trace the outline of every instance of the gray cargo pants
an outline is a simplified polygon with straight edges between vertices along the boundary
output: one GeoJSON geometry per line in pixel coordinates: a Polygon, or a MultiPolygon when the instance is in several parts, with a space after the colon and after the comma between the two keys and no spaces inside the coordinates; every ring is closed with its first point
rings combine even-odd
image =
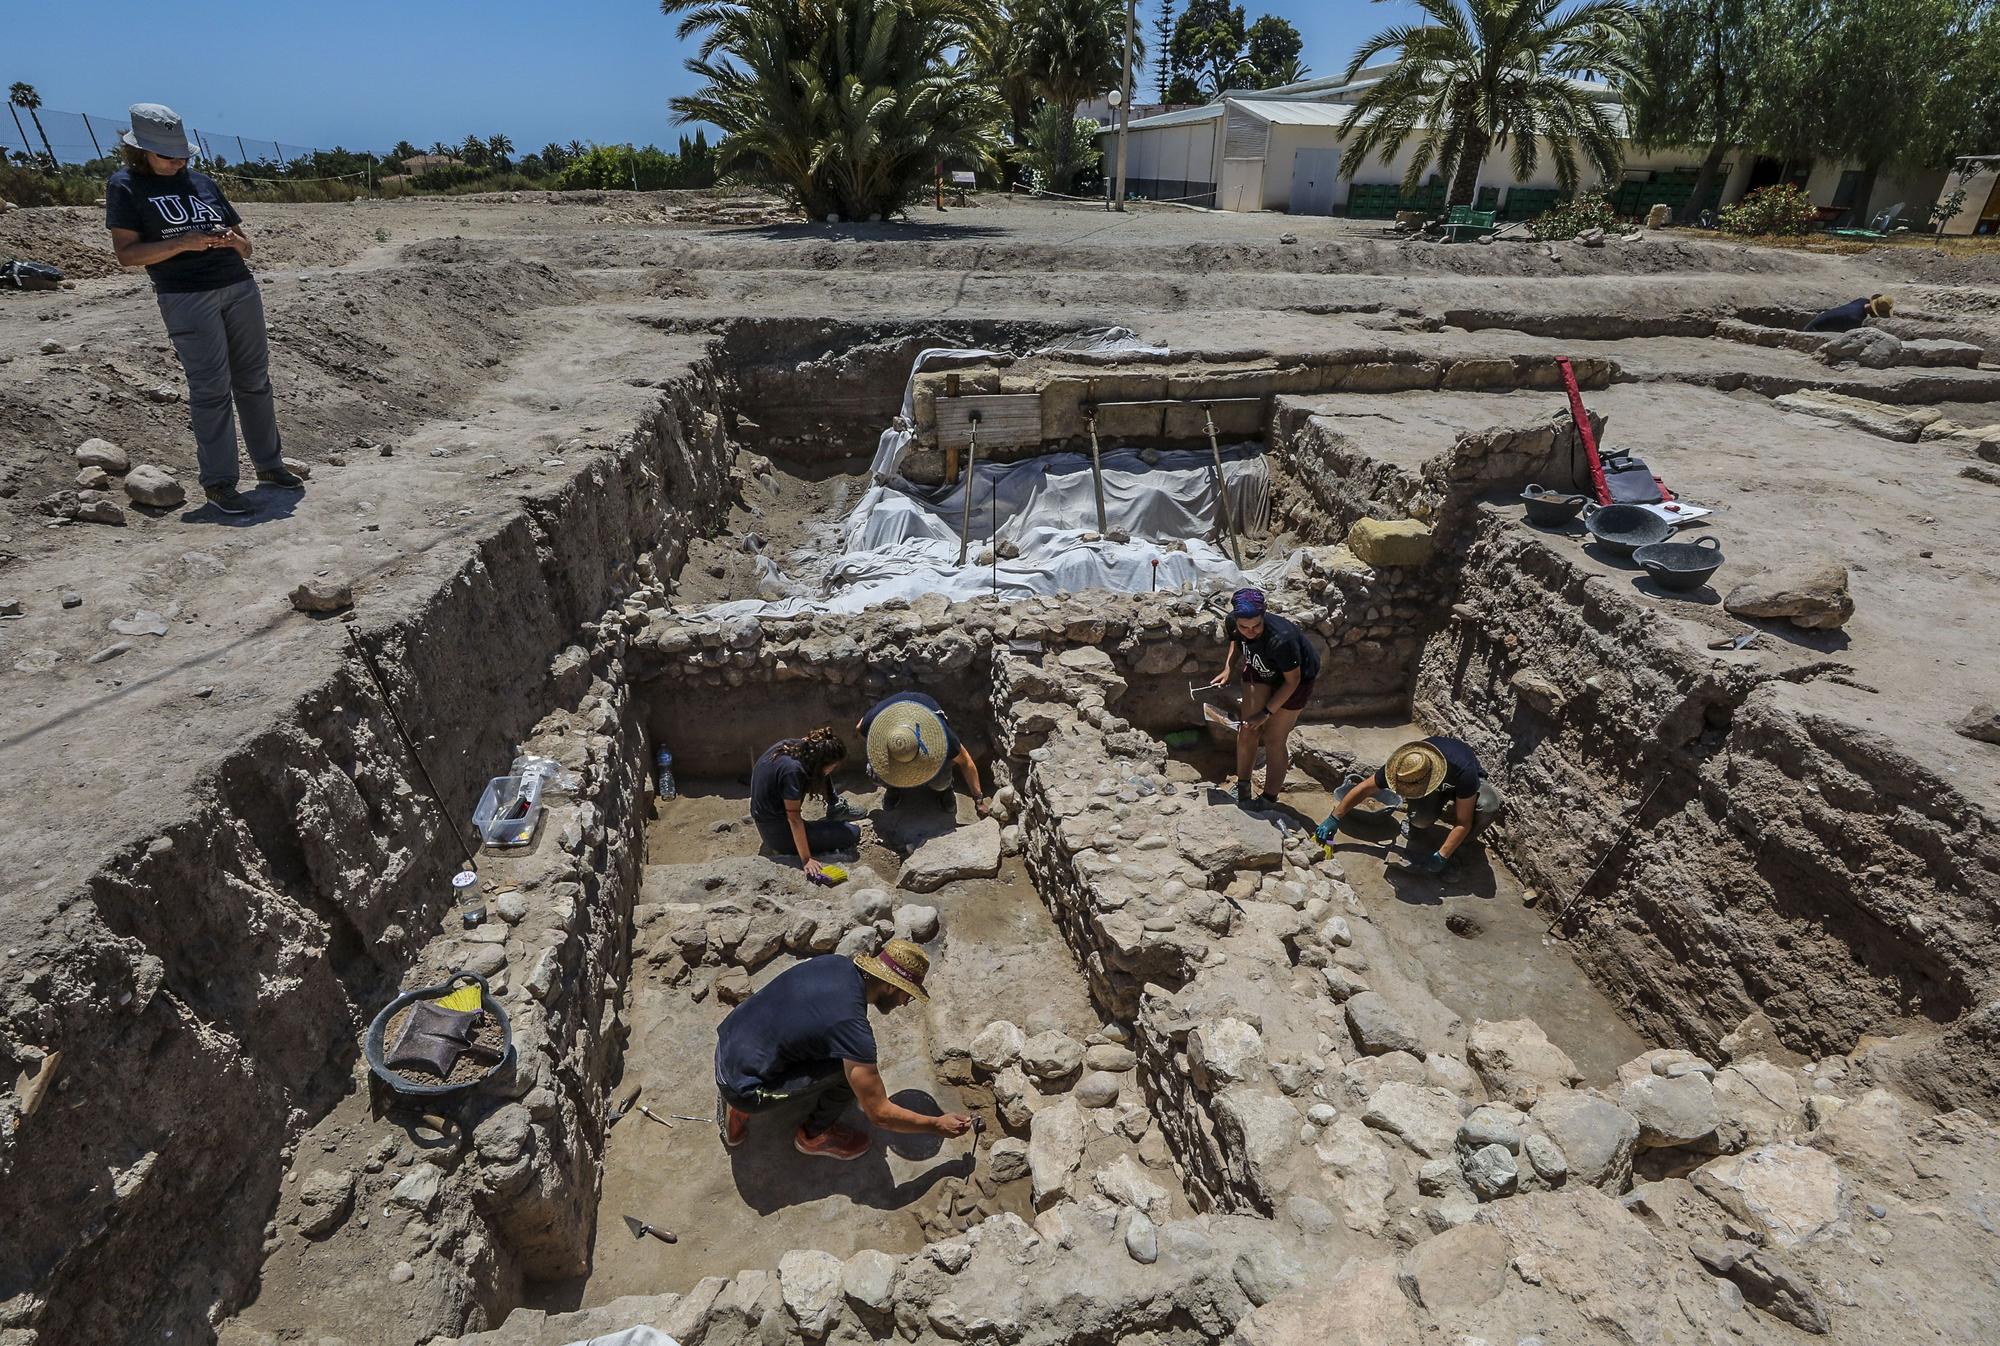
{"type": "Polygon", "coordinates": [[[264,311],[258,285],[252,278],[221,289],[188,293],[158,293],[156,297],[168,333],[187,378],[191,425],[197,444],[201,486],[236,485],[239,474],[235,419],[240,412],[244,441],[255,467],[266,469],[282,466],[282,450],[268,369],[268,347],[264,311]]]}

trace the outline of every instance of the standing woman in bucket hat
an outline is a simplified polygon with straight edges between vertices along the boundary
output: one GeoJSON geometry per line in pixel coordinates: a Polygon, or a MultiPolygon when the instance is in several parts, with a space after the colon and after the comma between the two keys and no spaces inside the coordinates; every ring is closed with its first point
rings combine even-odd
{"type": "Polygon", "coordinates": [[[168,333],[187,378],[191,425],[197,442],[201,485],[210,504],[225,514],[248,514],[254,506],[236,490],[239,474],[236,423],[238,415],[258,481],[286,490],[302,490],[303,480],[285,467],[268,370],[268,341],[260,290],[245,261],[253,250],[238,214],[211,178],[188,167],[191,148],[179,116],[163,105],[142,103],[129,108],[131,127],[121,138],[126,165],[112,174],[106,185],[106,219],[119,265],[146,267],[168,333]]]}
{"type": "Polygon", "coordinates": [[[1239,675],[1243,685],[1237,741],[1237,800],[1240,806],[1277,806],[1288,767],[1288,738],[1312,694],[1320,668],[1319,657],[1309,637],[1296,623],[1267,611],[1264,592],[1248,587],[1232,595],[1224,670],[1209,684],[1220,689],[1239,675]],[[1262,794],[1253,801],[1252,780],[1256,752],[1260,742],[1265,750],[1265,782],[1262,794]]]}

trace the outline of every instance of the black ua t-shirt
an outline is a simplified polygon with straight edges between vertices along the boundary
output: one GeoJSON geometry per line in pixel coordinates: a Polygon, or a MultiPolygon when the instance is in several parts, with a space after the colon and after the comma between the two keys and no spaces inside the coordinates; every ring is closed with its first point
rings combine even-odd
{"type": "Polygon", "coordinates": [[[1319,672],[1319,658],[1309,638],[1296,624],[1285,618],[1267,612],[1264,616],[1263,628],[1257,637],[1247,640],[1237,631],[1233,618],[1228,625],[1229,639],[1243,650],[1243,672],[1246,679],[1274,686],[1281,685],[1288,670],[1298,669],[1301,684],[1313,681],[1319,672]]]}
{"type": "Polygon", "coordinates": [[[810,784],[804,765],[794,757],[778,754],[775,745],[763,754],[754,765],[750,788],[750,811],[754,821],[786,823],[787,818],[787,801],[803,801],[810,784]]]}
{"type": "Polygon", "coordinates": [[[1868,316],[1868,299],[1860,298],[1819,313],[1804,326],[1803,330],[1809,332],[1846,332],[1854,330],[1864,325],[1868,316]]]}
{"type": "Polygon", "coordinates": [[[874,1065],[878,1048],[867,1014],[862,973],[850,959],[835,953],[811,958],[783,972],[733,1010],[719,1028],[715,1061],[717,1084],[741,1096],[759,1088],[777,1090],[836,1073],[844,1061],[874,1065]]]}
{"type": "MultiPolygon", "coordinates": [[[[212,179],[190,169],[164,177],[123,168],[112,174],[106,185],[106,227],[136,231],[146,243],[173,240],[194,232],[212,232],[237,225],[241,218],[212,179]]],[[[158,293],[191,293],[223,288],[252,278],[244,258],[233,249],[218,248],[179,254],[145,268],[158,293]]]]}

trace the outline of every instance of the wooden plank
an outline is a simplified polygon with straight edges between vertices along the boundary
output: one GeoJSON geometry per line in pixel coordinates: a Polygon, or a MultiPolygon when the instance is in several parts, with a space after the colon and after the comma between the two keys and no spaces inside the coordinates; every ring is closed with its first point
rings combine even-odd
{"type": "Polygon", "coordinates": [[[984,448],[1039,446],[1042,441],[1040,394],[975,394],[956,398],[940,397],[934,402],[938,445],[947,449],[966,446],[970,441],[971,417],[978,414],[978,443],[984,448]]]}
{"type": "Polygon", "coordinates": [[[1194,399],[1180,398],[1122,401],[1106,401],[1096,404],[1101,409],[1151,408],[1160,409],[1178,407],[1193,407],[1198,414],[1201,406],[1207,405],[1219,412],[1226,407],[1255,406],[1261,407],[1269,400],[1263,396],[1242,398],[1226,398],[1194,399]]]}

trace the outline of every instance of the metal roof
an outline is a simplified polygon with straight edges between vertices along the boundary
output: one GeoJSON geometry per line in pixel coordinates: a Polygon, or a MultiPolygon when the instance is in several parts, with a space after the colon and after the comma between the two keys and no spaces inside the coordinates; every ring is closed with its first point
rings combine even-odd
{"type": "MultiPolygon", "coordinates": [[[[1220,103],[1182,109],[1135,120],[1129,123],[1129,130],[1158,129],[1213,120],[1222,117],[1223,109],[1220,103]]],[[[1117,128],[1115,122],[1099,133],[1115,132],[1117,128]]]]}
{"type": "Polygon", "coordinates": [[[1270,125],[1314,126],[1339,125],[1354,111],[1352,105],[1305,101],[1229,98],[1226,105],[1246,112],[1270,125]]]}

